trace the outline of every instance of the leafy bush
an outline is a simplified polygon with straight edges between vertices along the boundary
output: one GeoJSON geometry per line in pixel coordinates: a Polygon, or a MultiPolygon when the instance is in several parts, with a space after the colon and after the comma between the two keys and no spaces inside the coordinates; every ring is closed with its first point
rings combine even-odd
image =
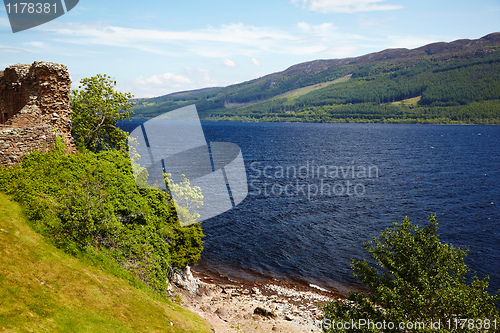
{"type": "Polygon", "coordinates": [[[437,234],[438,224],[434,216],[430,216],[428,225],[421,228],[411,223],[406,217],[401,224],[394,223],[394,230],[388,228],[372,241],[365,244],[368,251],[376,261],[377,266],[371,266],[367,260],[361,261],[351,260],[354,274],[369,290],[368,294],[357,292],[350,292],[347,301],[334,301],[325,306],[323,332],[350,331],[354,330],[338,330],[333,323],[360,322],[371,321],[372,325],[359,326],[353,331],[364,332],[468,332],[493,331],[493,319],[500,326],[499,313],[494,303],[500,299],[498,295],[490,295],[485,290],[488,286],[487,278],[480,281],[475,274],[468,285],[466,276],[469,270],[464,260],[467,251],[441,242],[437,234]],[[467,321],[462,329],[463,319],[473,320],[473,330],[467,321]],[[386,323],[384,329],[377,328],[376,323],[386,323]],[[484,324],[489,320],[491,325],[489,331],[484,324]],[[413,323],[424,323],[419,328],[413,323]],[[389,323],[394,323],[394,328],[389,328],[389,323]],[[404,329],[400,329],[399,323],[403,323],[404,329]],[[441,323],[438,331],[435,323],[441,323]],[[434,322],[434,327],[429,326],[434,322]]]}
{"type": "Polygon", "coordinates": [[[105,252],[124,267],[138,275],[141,279],[160,292],[165,291],[167,278],[176,269],[195,263],[201,257],[203,233],[199,224],[181,228],[169,195],[159,190],[139,188],[136,184],[132,172],[130,161],[121,152],[110,150],[97,153],[82,151],[75,155],[64,155],[64,144],[58,141],[57,148],[47,153],[33,152],[22,160],[22,164],[12,167],[0,167],[0,190],[9,194],[24,205],[27,216],[37,230],[47,236],[59,247],[71,253],[76,254],[97,248],[105,252]]]}

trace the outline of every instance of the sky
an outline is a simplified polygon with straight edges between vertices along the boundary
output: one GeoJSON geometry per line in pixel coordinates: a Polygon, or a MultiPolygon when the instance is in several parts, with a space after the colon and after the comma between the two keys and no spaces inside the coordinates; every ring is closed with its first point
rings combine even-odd
{"type": "Polygon", "coordinates": [[[198,1],[190,0],[176,1],[80,0],[76,7],[59,18],[34,28],[15,33],[11,30],[6,8],[0,4],[0,70],[15,63],[31,63],[35,61],[49,61],[68,66],[75,89],[81,79],[99,74],[108,74],[117,81],[117,90],[131,93],[136,97],[154,97],[174,92],[239,83],[283,70],[295,64],[312,60],[353,57],[390,48],[415,48],[432,42],[479,38],[490,33],[500,31],[500,0],[308,0],[228,0],[198,1]]]}

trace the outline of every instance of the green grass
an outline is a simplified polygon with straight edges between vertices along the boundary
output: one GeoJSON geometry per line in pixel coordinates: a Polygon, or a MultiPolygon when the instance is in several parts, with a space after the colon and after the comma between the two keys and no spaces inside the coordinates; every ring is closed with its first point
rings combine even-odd
{"type": "Polygon", "coordinates": [[[390,103],[393,105],[410,105],[417,106],[418,101],[421,99],[421,96],[416,96],[418,97],[415,97],[407,99],[400,101],[390,103]]]}
{"type": "Polygon", "coordinates": [[[32,230],[28,224],[19,205],[0,192],[0,331],[5,332],[212,332],[210,326],[204,319],[172,302],[142,288],[138,289],[127,281],[94,266],[87,260],[82,261],[63,252],[47,242],[42,236],[32,230]]]}
{"type": "Polygon", "coordinates": [[[245,103],[226,103],[225,106],[228,109],[242,109],[251,106],[260,105],[264,105],[267,103],[276,101],[281,100],[286,100],[286,103],[294,100],[313,91],[328,87],[329,86],[335,84],[346,82],[351,78],[352,74],[347,75],[332,81],[324,82],[300,88],[292,90],[282,94],[273,97],[262,101],[251,102],[245,103]]]}
{"type": "Polygon", "coordinates": [[[316,90],[324,88],[334,84],[346,82],[352,77],[352,74],[347,75],[332,81],[324,82],[296,89],[274,97],[270,100],[274,100],[282,98],[287,98],[288,100],[292,100],[316,90]]]}

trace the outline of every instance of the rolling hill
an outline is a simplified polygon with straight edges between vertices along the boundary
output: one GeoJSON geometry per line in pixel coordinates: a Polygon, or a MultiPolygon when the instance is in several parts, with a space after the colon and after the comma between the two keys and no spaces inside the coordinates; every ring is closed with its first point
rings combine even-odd
{"type": "Polygon", "coordinates": [[[471,40],[463,39],[447,43],[434,43],[414,49],[390,49],[353,58],[311,61],[295,65],[281,72],[270,74],[260,78],[226,87],[211,88],[175,93],[155,98],[135,100],[134,119],[150,119],[163,113],[187,105],[196,104],[201,120],[325,122],[431,123],[486,124],[500,124],[500,33],[493,33],[479,39],[471,40]]]}

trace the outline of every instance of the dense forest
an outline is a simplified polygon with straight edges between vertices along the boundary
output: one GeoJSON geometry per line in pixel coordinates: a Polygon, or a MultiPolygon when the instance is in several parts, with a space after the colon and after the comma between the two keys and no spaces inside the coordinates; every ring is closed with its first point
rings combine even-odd
{"type": "Polygon", "coordinates": [[[435,43],[412,50],[402,49],[392,49],[355,58],[316,61],[295,65],[282,72],[268,75],[258,79],[222,88],[211,88],[172,94],[156,98],[136,100],[134,110],[136,119],[149,119],[168,111],[191,104],[196,104],[202,120],[317,122],[441,123],[476,124],[500,124],[500,33],[494,33],[477,40],[460,40],[449,43],[435,43]]]}

